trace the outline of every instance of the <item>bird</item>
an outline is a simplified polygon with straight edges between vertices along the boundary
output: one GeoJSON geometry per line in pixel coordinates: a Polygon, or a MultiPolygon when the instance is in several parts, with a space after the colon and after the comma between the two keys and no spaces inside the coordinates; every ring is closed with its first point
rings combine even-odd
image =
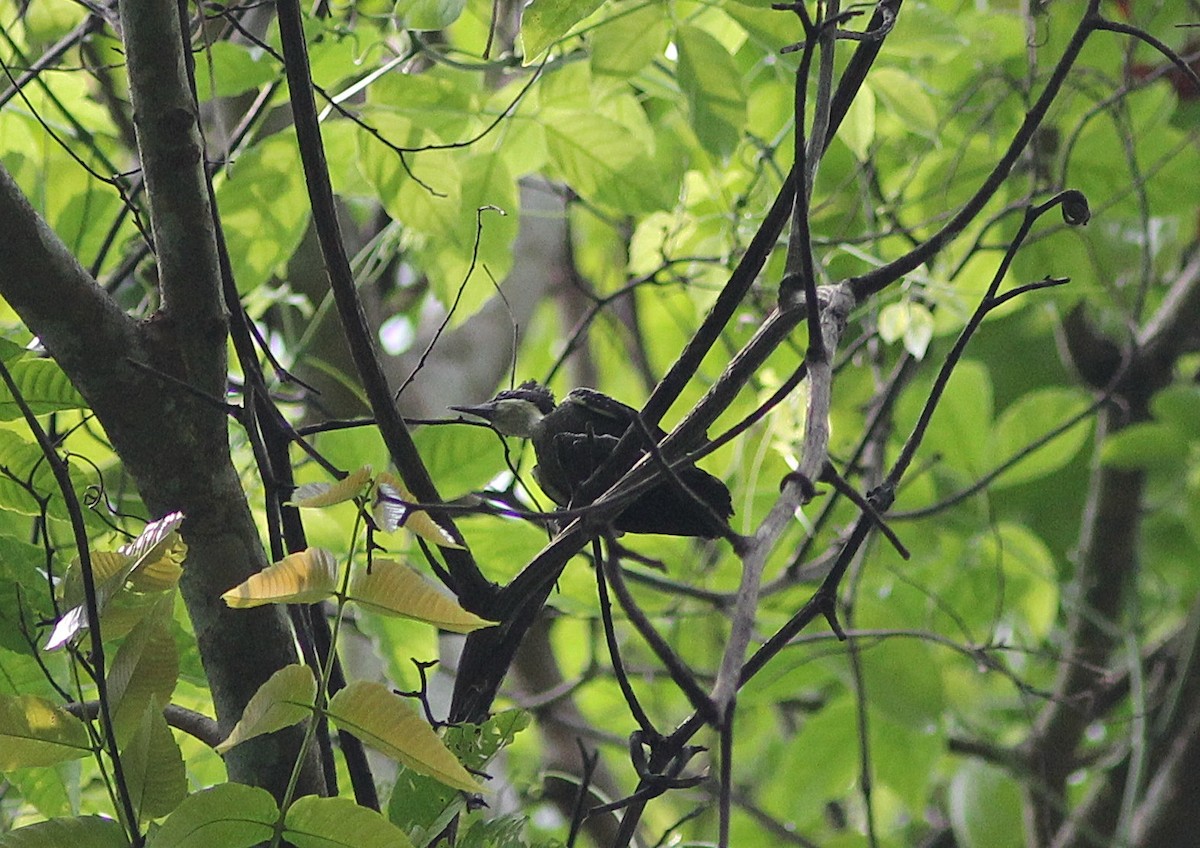
{"type": "MultiPolygon", "coordinates": [[[[475,406],[453,406],[449,408],[482,419],[501,434],[530,440],[537,462],[533,475],[543,490],[559,506],[568,507],[581,487],[614,451],[619,440],[639,415],[638,410],[591,388],[575,388],[558,404],[551,389],[531,379],[514,389],[502,390],[491,401],[475,406]]],[[[672,479],[662,479],[628,505],[612,520],[612,527],[621,532],[707,538],[715,538],[727,534],[727,522],[733,511],[730,492],[722,481],[692,464],[675,466],[674,471],[685,492],[672,479]]],[[[667,435],[656,426],[650,430],[657,443],[667,435]]]]}

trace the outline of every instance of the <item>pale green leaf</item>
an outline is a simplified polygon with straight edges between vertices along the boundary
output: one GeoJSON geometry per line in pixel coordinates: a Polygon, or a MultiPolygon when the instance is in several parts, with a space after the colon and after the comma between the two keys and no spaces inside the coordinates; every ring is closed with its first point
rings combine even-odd
{"type": "Polygon", "coordinates": [[[433,777],[450,786],[469,792],[479,792],[480,787],[449,750],[430,726],[400,697],[381,684],[362,680],[350,683],[330,700],[327,712],[340,728],[356,736],[367,745],[419,772],[433,777]]]}
{"type": "Polygon", "coordinates": [[[532,64],[545,49],[567,33],[571,28],[601,6],[604,0],[532,0],[525,7],[522,15],[521,36],[525,64],[532,64]]]}
{"type": "Polygon", "coordinates": [[[230,259],[239,293],[245,294],[268,281],[294,253],[308,224],[310,209],[294,131],[285,130],[256,144],[240,155],[226,171],[226,177],[217,187],[216,196],[230,259]]]}
{"type": "Polygon", "coordinates": [[[351,798],[306,796],[297,800],[288,810],[285,822],[284,840],[298,848],[410,848],[412,843],[405,833],[377,812],[357,804],[351,798]]]}
{"type": "Polygon", "coordinates": [[[676,31],[674,42],[678,52],[677,79],[688,103],[693,128],[704,147],[717,157],[727,157],[738,144],[747,121],[746,94],[742,81],[743,77],[729,53],[721,43],[706,31],[694,26],[680,26],[676,31]]]}
{"type": "MultiPolygon", "coordinates": [[[[87,403],[73,386],[57,363],[46,359],[25,357],[7,366],[18,389],[21,397],[37,415],[66,410],[87,408],[87,403]]],[[[0,383],[0,420],[20,419],[23,414],[6,384],[0,383]]]]}
{"type": "Polygon", "coordinates": [[[949,813],[951,825],[958,844],[966,848],[1019,848],[1024,845],[1021,809],[1021,791],[1016,781],[1001,769],[978,760],[966,760],[951,780],[949,792],[949,813]]]}
{"type": "MultiPolygon", "coordinates": [[[[993,454],[997,462],[1005,461],[1028,449],[1030,444],[1083,410],[1089,405],[1089,397],[1081,390],[1056,387],[1049,387],[1028,392],[1006,409],[998,418],[992,434],[993,454]]],[[[1021,459],[1019,463],[998,477],[993,485],[1000,487],[1016,485],[1044,477],[1064,467],[1075,457],[1088,440],[1091,424],[1086,419],[1021,459]]]]}
{"type": "Polygon", "coordinates": [[[907,131],[936,140],[939,127],[938,114],[932,100],[921,83],[911,75],[897,68],[879,66],[871,69],[870,83],[873,90],[883,102],[885,109],[898,117],[907,131]]]}
{"type": "Polygon", "coordinates": [[[463,609],[437,586],[409,566],[389,560],[376,559],[369,569],[356,570],[351,579],[348,598],[379,613],[402,616],[430,623],[444,630],[465,633],[495,624],[463,609]]]}
{"type": "Polygon", "coordinates": [[[302,508],[316,508],[329,506],[349,501],[363,493],[371,476],[371,466],[362,466],[337,482],[314,482],[297,487],[286,504],[302,508]]]}
{"type": "Polygon", "coordinates": [[[466,0],[398,0],[393,11],[404,28],[427,31],[444,29],[456,21],[466,6],[466,0]]]}
{"type": "Polygon", "coordinates": [[[35,766],[48,766],[86,756],[92,752],[86,728],[82,721],[46,700],[32,695],[10,696],[0,694],[0,771],[35,766]]]}
{"type": "Polygon", "coordinates": [[[670,37],[670,22],[665,4],[650,3],[611,18],[590,32],[591,68],[597,75],[608,75],[624,79],[639,71],[654,59],[662,55],[670,37]]]}
{"type": "Polygon", "coordinates": [[[248,608],[271,603],[314,603],[328,597],[336,591],[338,583],[338,565],[331,552],[321,548],[310,548],[289,555],[221,595],[230,608],[248,608]]]}
{"type": "Polygon", "coordinates": [[[869,158],[871,147],[875,139],[876,119],[876,99],[867,81],[860,89],[852,101],[842,122],[838,129],[836,137],[846,145],[860,162],[864,162],[869,158]]]}
{"type": "Polygon", "coordinates": [[[376,479],[372,494],[372,517],[380,531],[391,533],[402,527],[425,540],[443,547],[462,548],[449,533],[426,512],[412,509],[408,504],[414,503],[416,499],[395,475],[385,472],[376,479]]]}
{"type": "Polygon", "coordinates": [[[270,840],[278,813],[276,802],[265,789],[234,783],[217,785],[188,796],[149,838],[146,848],[247,848],[270,840]]]}
{"type": "Polygon", "coordinates": [[[245,708],[242,716],[227,739],[216,747],[217,752],[223,754],[236,745],[249,739],[287,727],[300,722],[312,712],[317,692],[317,683],[310,668],[304,665],[292,664],[277,671],[258,689],[245,708]]]}

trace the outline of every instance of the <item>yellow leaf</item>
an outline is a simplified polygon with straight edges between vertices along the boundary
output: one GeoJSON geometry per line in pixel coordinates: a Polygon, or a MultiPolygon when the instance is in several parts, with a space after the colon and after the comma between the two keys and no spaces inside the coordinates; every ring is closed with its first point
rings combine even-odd
{"type": "Polygon", "coordinates": [[[307,717],[313,709],[317,690],[317,683],[310,668],[304,665],[292,664],[277,671],[258,689],[245,708],[242,716],[227,739],[218,745],[215,750],[222,755],[236,745],[249,739],[293,725],[307,717]]]}
{"type": "Polygon", "coordinates": [[[327,598],[336,591],[338,567],[331,552],[320,548],[309,548],[304,551],[291,554],[221,595],[229,607],[236,608],[248,608],[271,603],[313,603],[327,598]]]}
{"type": "Polygon", "coordinates": [[[355,681],[337,693],[328,704],[328,715],[343,729],[359,738],[365,744],[404,764],[416,772],[430,776],[451,787],[469,792],[479,792],[481,788],[428,724],[408,705],[384,685],[368,681],[355,681]]]}
{"type": "Polygon", "coordinates": [[[12,696],[0,694],[0,772],[27,767],[43,767],[86,756],[91,752],[88,734],[83,722],[50,702],[32,695],[12,696]]]}
{"type": "Polygon", "coordinates": [[[462,549],[461,545],[425,511],[413,510],[409,505],[417,500],[395,475],[385,472],[378,475],[372,494],[372,516],[382,532],[393,532],[401,527],[426,540],[442,547],[462,549]]]}
{"type": "Polygon", "coordinates": [[[182,564],[187,554],[187,546],[177,531],[170,534],[156,559],[146,561],[141,567],[137,568],[130,574],[129,581],[131,587],[134,591],[145,592],[163,591],[175,588],[182,573],[182,564]]]}
{"type": "Polygon", "coordinates": [[[356,571],[351,578],[348,594],[349,599],[380,613],[405,617],[430,623],[442,629],[460,633],[466,633],[495,624],[461,608],[455,600],[447,596],[434,584],[412,568],[392,560],[375,560],[369,571],[365,569],[356,571]]]}
{"type": "Polygon", "coordinates": [[[371,466],[363,466],[337,482],[331,483],[311,483],[300,486],[293,493],[287,504],[302,508],[315,508],[328,506],[348,501],[361,494],[371,475],[371,466]]]}

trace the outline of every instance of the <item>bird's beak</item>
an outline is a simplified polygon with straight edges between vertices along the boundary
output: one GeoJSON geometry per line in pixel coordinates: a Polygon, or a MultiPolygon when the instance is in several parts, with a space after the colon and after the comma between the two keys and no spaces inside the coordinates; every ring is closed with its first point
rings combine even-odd
{"type": "Polygon", "coordinates": [[[448,407],[451,410],[475,416],[484,420],[490,423],[494,418],[496,410],[496,405],[493,401],[488,403],[472,406],[460,406],[452,405],[448,407]]]}

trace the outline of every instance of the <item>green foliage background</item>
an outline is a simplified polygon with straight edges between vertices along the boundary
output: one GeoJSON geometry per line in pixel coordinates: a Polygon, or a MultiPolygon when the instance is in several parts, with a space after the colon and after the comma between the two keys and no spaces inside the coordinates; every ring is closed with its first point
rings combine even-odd
{"type": "MultiPolygon", "coordinates": [[[[785,651],[740,695],[735,733],[733,845],[781,844],[793,832],[824,846],[862,845],[868,813],[881,845],[916,845],[945,827],[968,848],[1021,845],[1022,775],[1003,759],[1026,739],[1058,673],[1091,470],[1098,464],[1147,469],[1149,482],[1129,616],[1114,674],[1176,635],[1200,588],[1200,393],[1195,352],[1179,360],[1175,383],[1153,398],[1148,419],[1099,441],[1091,413],[1035,451],[1030,446],[1094,404],[1061,353],[1061,318],[1080,304],[1114,336],[1145,324],[1197,247],[1198,113],[1165,78],[1140,78],[1132,69],[1163,64],[1150,48],[1108,32],[1094,35],[1033,148],[955,245],[856,312],[834,387],[831,456],[848,457],[862,437],[874,392],[906,352],[919,360],[877,447],[890,460],[915,422],[941,360],[989,281],[1026,202],[1066,186],[1084,191],[1094,212],[1088,228],[1042,222],[1009,271],[1006,288],[1059,275],[1071,284],[1018,298],[989,318],[954,375],[889,521],[913,554],[906,563],[881,539],[870,544],[843,587],[853,648],[816,626],[785,651]],[[968,497],[954,498],[1015,457],[1021,459],[968,497]]],[[[567,194],[566,223],[584,298],[600,310],[580,344],[599,389],[636,404],[689,338],[768,208],[792,162],[794,54],[779,49],[802,38],[797,19],[759,2],[531,2],[512,51],[490,32],[493,2],[384,2],[336,3],[306,22],[329,168],[346,223],[362,245],[354,266],[384,312],[420,328],[432,309],[464,328],[500,290],[513,292],[514,240],[526,221],[521,185],[567,194]],[[633,282],[634,327],[613,318],[609,300],[633,282]]],[[[1054,3],[1027,17],[1015,1],[909,3],[823,162],[814,191],[813,238],[828,282],[863,273],[905,252],[972,194],[1008,144],[1076,23],[1076,4],[1054,3]]],[[[330,306],[291,283],[311,221],[273,24],[253,40],[230,32],[214,6],[193,53],[216,192],[238,290],[287,368],[342,369],[309,331],[330,306]],[[255,95],[266,103],[265,118],[229,150],[229,132],[255,95]]],[[[111,104],[126,97],[118,40],[104,27],[58,72],[46,72],[0,109],[0,159],[64,242],[131,311],[147,316],[155,306],[153,267],[116,188],[131,196],[138,185],[130,137],[111,104]]],[[[36,660],[39,627],[52,617],[44,572],[61,574],[73,556],[60,499],[50,498],[44,518],[54,556],[29,543],[51,480],[10,398],[0,399],[0,692],[55,697],[36,660]]],[[[740,562],[726,546],[652,537],[625,540],[666,572],[631,564],[638,595],[665,638],[695,670],[711,674],[728,632],[718,603],[737,587],[740,562]]],[[[97,548],[118,546],[128,516],[143,514],[106,440],[57,366],[26,351],[34,339],[9,310],[2,353],[27,398],[63,439],[78,488],[98,499],[87,520],[97,548]]],[[[594,575],[580,559],[558,581],[553,651],[590,732],[628,791],[635,784],[622,741],[634,727],[610,674],[597,621],[594,575]]],[[[736,531],[753,532],[797,460],[804,403],[797,400],[703,462],[733,490],[736,531]]],[[[7,771],[0,826],[110,811],[93,762],[7,771]]],[[[502,448],[485,430],[429,426],[416,434],[422,455],[447,499],[476,491],[506,473],[502,448]]],[[[792,526],[770,563],[759,625],[768,634],[807,600],[813,585],[784,577],[827,549],[857,510],[842,502],[810,544],[805,529],[823,507],[819,499],[792,526]]],[[[0,4],[1,54],[14,74],[85,19],[86,9],[65,0],[0,4]]],[[[355,628],[396,687],[420,685],[410,659],[434,659],[440,650],[430,629],[363,613],[355,628]]],[[[509,580],[546,541],[531,525],[478,514],[460,524],[489,578],[509,580]]],[[[154,619],[179,652],[142,689],[204,712],[207,684],[180,604],[154,619]]],[[[693,403],[770,310],[785,257],[780,245],[741,312],[682,400],[693,403]]],[[[1083,799],[1109,757],[1133,744],[1140,704],[1132,697],[1097,719],[1089,733],[1071,800],[1083,799]]],[[[624,660],[648,709],[668,728],[691,712],[643,643],[621,624],[624,660]]],[[[570,326],[548,300],[520,330],[516,376],[547,376],[570,342],[570,326]]],[[[693,811],[683,838],[711,838],[712,800],[702,787],[671,794],[647,808],[646,831],[656,837],[693,811]]],[[[504,767],[526,813],[535,813],[544,741],[528,731],[511,744],[504,767]]],[[[803,358],[803,334],[773,357],[712,433],[748,415],[803,358]]],[[[1183,51],[1194,3],[1134,3],[1135,22],[1183,51]]],[[[378,441],[359,432],[319,434],[314,443],[342,469],[384,462],[378,441]]],[[[212,751],[176,733],[191,792],[221,781],[223,768],[212,751]]],[[[347,551],[350,510],[307,517],[310,543],[347,551]]],[[[262,495],[243,432],[230,428],[252,504],[262,495]]],[[[563,822],[547,812],[523,838],[564,838],[563,822]]],[[[69,680],[67,656],[40,659],[58,680],[69,680]]],[[[478,399],[440,396],[419,378],[413,387],[445,405],[478,399]]],[[[142,612],[104,631],[117,645],[142,612]]],[[[284,402],[289,417],[314,421],[312,408],[284,402]]],[[[318,467],[301,464],[297,482],[325,479],[318,467]]],[[[569,367],[551,381],[561,395],[574,381],[569,367]]]]}

